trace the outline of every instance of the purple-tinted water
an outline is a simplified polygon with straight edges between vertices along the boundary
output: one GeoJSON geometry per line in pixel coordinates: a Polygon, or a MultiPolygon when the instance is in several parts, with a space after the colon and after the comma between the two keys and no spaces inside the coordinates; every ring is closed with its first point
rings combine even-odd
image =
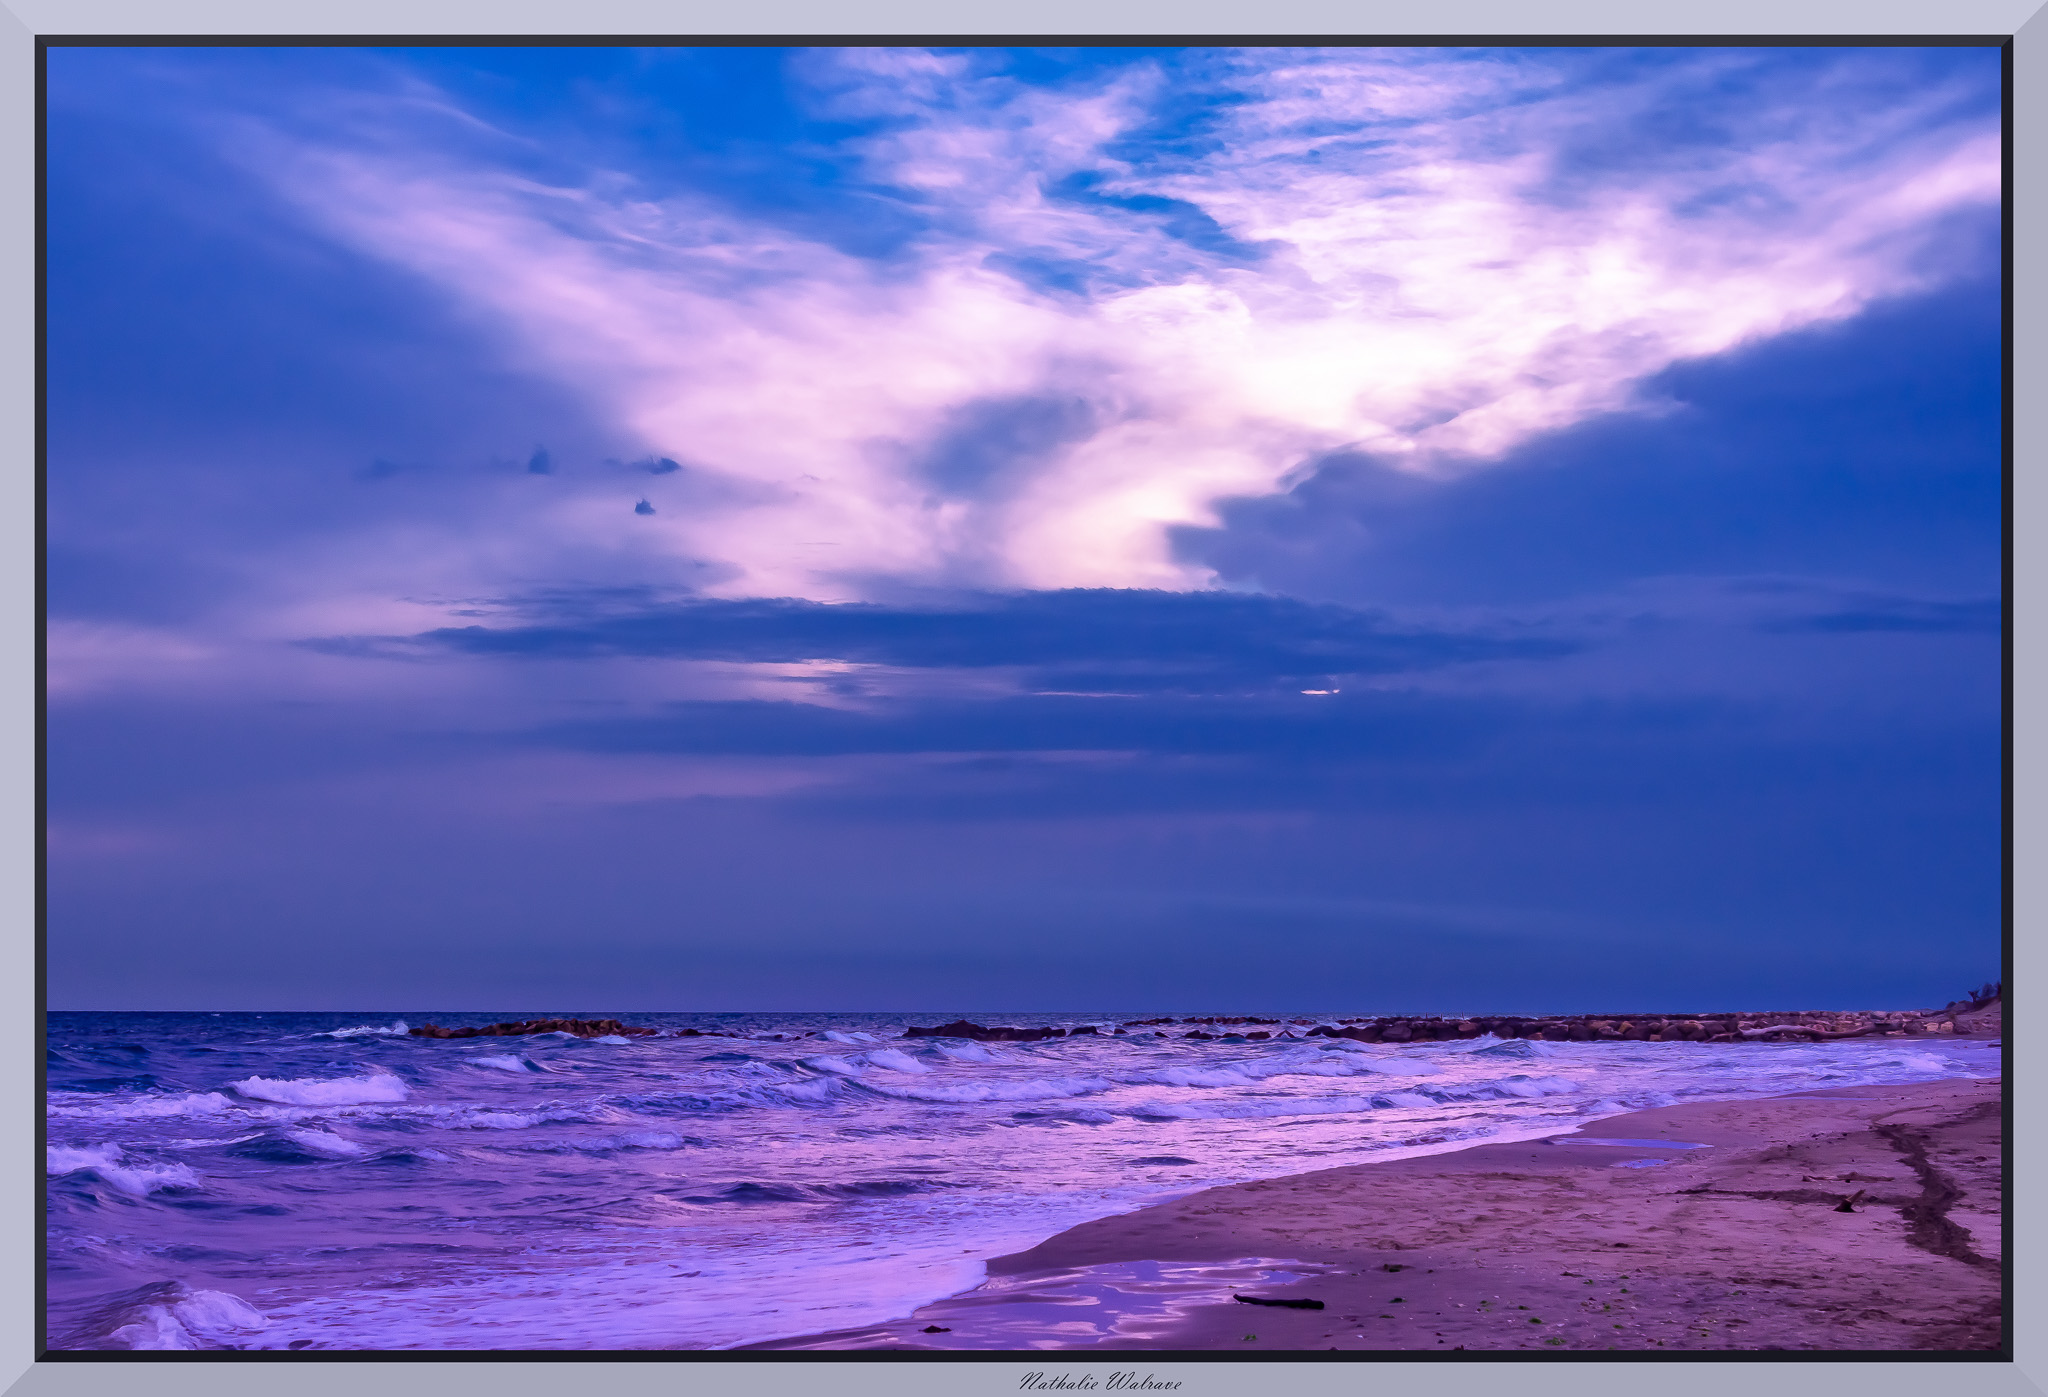
{"type": "MultiPolygon", "coordinates": [[[[428,1016],[51,1014],[49,1032],[49,1327],[58,1348],[601,1349],[716,1347],[878,1323],[980,1282],[983,1258],[1020,1249],[1070,1225],[1219,1183],[1565,1130],[1587,1120],[1658,1104],[1998,1073],[1996,1044],[1873,1038],[1812,1045],[1470,1042],[1391,1046],[1319,1038],[1195,1041],[1136,1032],[1009,1044],[901,1038],[903,1026],[960,1017],[933,1015],[637,1015],[635,1022],[719,1033],[715,1038],[421,1040],[402,1030],[428,1016]]],[[[1079,1024],[1139,1015],[983,1014],[988,1022],[1079,1024]]],[[[444,1024],[488,1022],[505,1015],[434,1015],[444,1024]]]]}

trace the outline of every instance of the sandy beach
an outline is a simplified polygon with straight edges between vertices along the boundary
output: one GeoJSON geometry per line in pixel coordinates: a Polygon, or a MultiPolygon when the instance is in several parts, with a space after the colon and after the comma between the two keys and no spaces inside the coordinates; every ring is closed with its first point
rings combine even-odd
{"type": "Polygon", "coordinates": [[[1206,1189],[1135,1213],[1089,1222],[989,1264],[989,1283],[890,1324],[753,1346],[777,1349],[1467,1350],[1996,1350],[2001,1342],[2001,1082],[1945,1081],[1911,1085],[1844,1088],[1759,1100],[1684,1105],[1614,1116],[1567,1135],[1206,1189]],[[1317,1308],[1251,1304],[1236,1297],[1320,1303],[1317,1308]]]}

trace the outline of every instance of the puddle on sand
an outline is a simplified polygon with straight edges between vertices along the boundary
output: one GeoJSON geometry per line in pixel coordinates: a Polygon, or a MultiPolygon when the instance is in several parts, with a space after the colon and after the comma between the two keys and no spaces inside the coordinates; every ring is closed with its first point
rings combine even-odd
{"type": "Polygon", "coordinates": [[[864,1328],[752,1346],[780,1350],[849,1350],[911,1347],[959,1350],[1030,1350],[1095,1345],[1105,1340],[1156,1341],[1173,1331],[1190,1310],[1229,1300],[1233,1292],[1268,1293],[1270,1288],[1321,1275],[1342,1274],[1340,1268],[1290,1260],[1248,1258],[1225,1263],[1139,1261],[1041,1271],[991,1278],[978,1288],[922,1307],[914,1317],[864,1328]],[[949,1332],[923,1333],[925,1326],[939,1326],[949,1332]]]}

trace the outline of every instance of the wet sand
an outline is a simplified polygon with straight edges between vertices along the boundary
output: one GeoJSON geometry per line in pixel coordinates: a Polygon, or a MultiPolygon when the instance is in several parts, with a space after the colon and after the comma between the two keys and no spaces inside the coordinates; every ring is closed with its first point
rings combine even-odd
{"type": "Polygon", "coordinates": [[[2001,1082],[1946,1081],[1661,1108],[1600,1120],[1573,1134],[1231,1185],[1070,1229],[1029,1250],[989,1262],[989,1283],[891,1324],[752,1346],[764,1349],[1432,1350],[1996,1350],[2001,1342],[2001,1082]],[[1246,1304],[1235,1296],[1321,1301],[1322,1309],[1246,1304]]]}

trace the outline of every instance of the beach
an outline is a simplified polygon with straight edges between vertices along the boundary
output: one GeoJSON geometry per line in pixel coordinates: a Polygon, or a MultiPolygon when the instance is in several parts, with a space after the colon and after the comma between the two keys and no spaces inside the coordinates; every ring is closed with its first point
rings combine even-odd
{"type": "MultiPolygon", "coordinates": [[[[1643,1276],[1582,1261],[1574,1211],[1625,1221],[1613,1238],[1648,1248],[1666,1220],[1627,1212],[1693,1180],[1727,1175],[1737,1154],[1849,1113],[1882,1111],[1911,1091],[1994,1090],[2002,1055],[1988,1023],[1958,1021],[1957,1031],[1788,1042],[1539,1038],[1437,1039],[1427,1019],[1403,1042],[1352,1040],[1350,1020],[1145,1024],[1128,1014],[995,1016],[1022,1036],[997,1042],[910,1032],[945,1020],[880,1014],[643,1015],[514,1034],[481,1032],[515,1016],[435,1013],[382,1021],[351,1015],[52,1015],[46,1104],[49,1330],[56,1348],[713,1350],[767,1344],[801,1347],[1408,1346],[1502,1343],[1422,1320],[1431,1289],[1372,1290],[1356,1272],[1450,1287],[1458,1268],[1480,1269],[1500,1296],[1534,1226],[1575,1278],[1614,1277],[1601,1336],[1537,1309],[1524,1342],[1697,1342],[1697,1334],[1648,1330],[1643,1276]],[[1329,1300],[1324,1312],[1238,1304],[1233,1292],[1329,1300]],[[1593,1137],[1701,1143],[1697,1151],[1584,1144],[1593,1137]]],[[[1881,1141],[1800,1173],[1897,1175],[1872,1193],[1919,1190],[1881,1141]]],[[[1949,1204],[1976,1255],[1995,1245],[1971,1204],[1949,1204]]],[[[1897,1231],[1897,1204],[1824,1223],[1897,1231]]],[[[1788,1205],[1701,1194],[1683,1226],[1707,1203],[1772,1214],[1788,1205]]],[[[1714,1184],[1722,1189],[1850,1189],[1796,1180],[1714,1184]]],[[[1902,1344],[1875,1320],[1857,1320],[1860,1339],[1902,1344]]],[[[1444,1291],[1446,1317],[1470,1299],[1444,1291]]]]}
{"type": "Polygon", "coordinates": [[[1995,1079],[1808,1090],[1774,1098],[1686,1104],[1609,1116],[1568,1134],[1226,1185],[1068,1229],[1027,1250],[990,1260],[988,1284],[889,1324],[760,1346],[784,1349],[1080,1347],[1153,1350],[1628,1350],[1991,1351],[2001,1344],[2002,1083],[1995,1079]],[[1235,1297],[1319,1302],[1319,1308],[1247,1303],[1235,1297]]]}

